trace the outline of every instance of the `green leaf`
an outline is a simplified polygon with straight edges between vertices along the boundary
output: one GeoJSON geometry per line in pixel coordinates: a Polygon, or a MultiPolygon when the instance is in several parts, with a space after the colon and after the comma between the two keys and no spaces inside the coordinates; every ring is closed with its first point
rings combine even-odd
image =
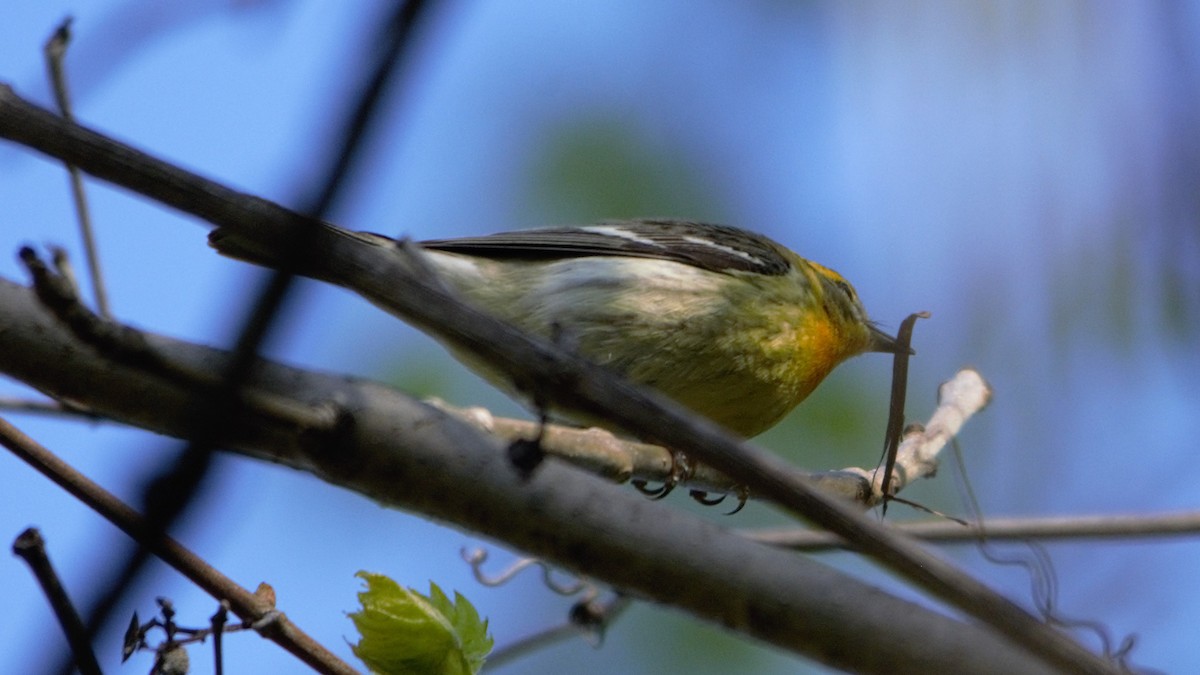
{"type": "Polygon", "coordinates": [[[354,652],[373,672],[389,675],[473,675],[480,670],[493,645],[493,640],[487,633],[487,621],[481,619],[473,606],[460,594],[456,593],[452,603],[442,590],[431,582],[429,596],[404,588],[386,576],[359,571],[356,576],[365,580],[367,588],[358,594],[361,610],[349,614],[360,634],[359,644],[351,646],[354,652]]]}

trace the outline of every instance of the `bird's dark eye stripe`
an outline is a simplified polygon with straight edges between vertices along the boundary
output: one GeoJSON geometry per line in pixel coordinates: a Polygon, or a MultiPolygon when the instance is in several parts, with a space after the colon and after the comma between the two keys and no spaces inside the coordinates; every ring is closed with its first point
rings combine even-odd
{"type": "Polygon", "coordinates": [[[855,293],[853,289],[848,282],[839,279],[836,283],[837,287],[843,291],[847,296],[852,299],[855,297],[855,293]]]}

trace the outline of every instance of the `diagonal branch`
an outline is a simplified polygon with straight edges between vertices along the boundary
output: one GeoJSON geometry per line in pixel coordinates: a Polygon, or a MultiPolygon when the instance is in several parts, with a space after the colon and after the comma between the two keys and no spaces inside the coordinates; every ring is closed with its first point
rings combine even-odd
{"type": "MultiPolygon", "coordinates": [[[[756,543],[660,502],[653,502],[557,461],[547,460],[527,482],[508,464],[502,444],[455,417],[374,383],[260,362],[246,385],[252,396],[265,400],[286,400],[287,406],[246,407],[232,425],[228,445],[243,454],[307,471],[387,505],[416,512],[483,535],[621,589],[635,597],[670,605],[731,629],[843,669],[871,673],[974,672],[1050,672],[1054,670],[984,627],[959,621],[889,595],[812,560],[756,543]],[[330,411],[307,424],[304,416],[273,415],[275,409],[330,411]],[[319,421],[333,417],[342,422],[331,426],[319,421]],[[876,648],[860,648],[865,635],[876,648]]],[[[118,363],[76,339],[41,307],[31,290],[0,279],[0,311],[7,319],[0,336],[0,370],[50,395],[75,401],[113,419],[177,437],[192,433],[194,399],[208,395],[209,383],[149,372],[140,362],[118,363]]],[[[147,346],[178,365],[174,374],[220,372],[229,353],[153,335],[144,335],[147,346]]]]}
{"type": "MultiPolygon", "coordinates": [[[[540,445],[547,454],[566,460],[591,472],[621,482],[633,479],[662,482],[670,478],[673,471],[671,453],[664,447],[622,439],[606,430],[594,427],[584,429],[495,417],[481,408],[458,408],[439,401],[430,401],[432,405],[451,413],[506,441],[532,438],[541,433],[540,445]]],[[[968,419],[987,405],[991,395],[990,387],[977,371],[967,367],[939,387],[938,405],[926,426],[912,425],[904,434],[898,449],[890,492],[894,495],[916,480],[936,475],[939,453],[968,419]]],[[[850,466],[842,470],[805,472],[805,478],[826,492],[866,508],[882,502],[882,471],[850,466]]],[[[740,485],[702,463],[681,483],[690,488],[727,493],[736,492],[740,485]]]]}
{"type": "Polygon", "coordinates": [[[184,574],[216,599],[229,601],[234,611],[245,620],[264,623],[261,633],[321,673],[354,674],[354,670],[294,625],[271,605],[208,565],[195,554],[175,540],[162,534],[159,529],[114,495],[80,474],[5,420],[0,418],[0,444],[40,471],[184,574]]]}
{"type": "MultiPolygon", "coordinates": [[[[983,523],[965,525],[950,521],[893,522],[893,526],[924,540],[950,544],[971,544],[1039,540],[1154,538],[1161,541],[1170,536],[1194,536],[1200,533],[1200,512],[1185,511],[1176,513],[1084,515],[1028,518],[989,518],[983,523]]],[[[760,542],[800,551],[818,551],[844,547],[844,542],[826,532],[795,528],[743,531],[743,535],[760,542]]]]}
{"type": "MultiPolygon", "coordinates": [[[[558,347],[533,338],[475,308],[463,304],[431,280],[420,276],[403,256],[312,221],[265,200],[248,196],[171,166],[89,130],[68,123],[16,96],[9,87],[0,86],[0,135],[76,165],[83,170],[234,231],[277,253],[288,267],[353,288],[369,300],[501,370],[536,400],[554,400],[557,408],[608,421],[638,437],[683,449],[777,504],[840,535],[876,561],[962,611],[991,626],[1054,666],[1072,672],[1115,672],[1115,667],[1059,632],[1050,629],[1027,612],[909,538],[868,519],[850,507],[822,494],[785,462],[741,441],[709,421],[696,418],[665,397],[636,386],[558,347]],[[296,241],[306,240],[304,250],[296,250],[296,241]]],[[[728,625],[745,625],[746,616],[723,616],[728,625]]],[[[539,472],[539,478],[558,471],[552,465],[539,472]]]]}

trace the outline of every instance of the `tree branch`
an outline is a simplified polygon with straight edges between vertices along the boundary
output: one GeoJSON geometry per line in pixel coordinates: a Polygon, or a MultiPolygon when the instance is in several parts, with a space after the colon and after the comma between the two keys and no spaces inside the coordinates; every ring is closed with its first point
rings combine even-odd
{"type": "MultiPolygon", "coordinates": [[[[655,482],[666,481],[672,474],[671,454],[665,447],[622,439],[606,430],[594,427],[585,429],[495,417],[482,408],[458,408],[439,401],[428,402],[505,441],[533,438],[541,431],[541,446],[547,454],[563,459],[592,473],[620,482],[637,479],[655,482]]],[[[977,371],[968,368],[960,371],[951,379],[940,386],[938,405],[926,426],[912,425],[904,434],[897,453],[893,480],[889,490],[894,495],[915,480],[930,477],[936,473],[940,451],[970,417],[984,408],[991,397],[991,389],[977,371]]],[[[868,508],[882,502],[882,471],[857,467],[831,471],[804,472],[804,477],[827,493],[868,508]]],[[[705,465],[699,465],[683,484],[690,488],[727,493],[736,492],[740,486],[723,474],[705,465]]]]}
{"type": "MultiPolygon", "coordinates": [[[[274,606],[236,584],[172,538],[162,535],[161,530],[115,496],[80,474],[64,462],[4,420],[0,418],[0,444],[40,471],[186,576],[219,601],[228,601],[232,609],[246,621],[263,622],[259,632],[320,673],[352,675],[355,671],[279,613],[274,606]]],[[[82,643],[87,646],[85,630],[82,643]]]]}
{"type": "MultiPolygon", "coordinates": [[[[462,304],[434,281],[421,276],[408,259],[392,250],[349,237],[265,200],[241,194],[174,167],[73,124],[18,98],[9,87],[0,86],[0,135],[71,163],[85,171],[227,228],[276,253],[286,267],[348,286],[378,305],[506,373],[517,386],[537,400],[554,401],[556,408],[603,420],[638,437],[685,449],[690,455],[717,468],[755,492],[845,538],[870,557],[957,608],[991,626],[1054,666],[1072,672],[1116,672],[1115,667],[906,537],[872,521],[816,489],[785,462],[742,441],[707,420],[698,419],[662,395],[640,388],[558,347],[526,335],[478,309],[462,304]]],[[[359,435],[363,429],[400,431],[395,420],[372,419],[369,408],[356,411],[346,437],[361,441],[362,454],[342,466],[319,464],[330,480],[343,484],[357,475],[359,464],[377,464],[378,474],[391,476],[391,489],[370,479],[355,487],[377,498],[404,484],[408,490],[418,483],[439,489],[437,495],[407,506],[432,514],[446,514],[446,504],[462,506],[461,486],[482,487],[479,470],[455,484],[441,481],[447,473],[427,470],[450,461],[440,452],[417,474],[386,464],[387,451],[373,434],[359,435]]],[[[652,593],[654,598],[668,587],[681,596],[673,601],[712,619],[771,640],[791,640],[777,634],[787,615],[770,592],[763,599],[775,609],[747,616],[741,603],[719,603],[719,610],[693,605],[700,589],[666,582],[652,593]]],[[[582,482],[576,495],[542,494],[548,499],[564,497],[571,508],[584,509],[592,497],[610,509],[610,500],[633,498],[582,482]]],[[[527,519],[546,505],[538,500],[514,511],[493,508],[473,529],[492,532],[496,517],[527,519]]],[[[581,523],[567,518],[568,527],[544,531],[522,548],[556,559],[547,548],[581,523]]],[[[525,489],[543,485],[547,476],[572,483],[582,479],[550,462],[525,489]]],[[[506,491],[523,488],[503,462],[483,465],[508,480],[492,487],[506,491]]],[[[797,558],[773,560],[772,577],[785,577],[803,566],[797,558]]],[[[612,572],[617,586],[635,583],[629,572],[644,572],[630,564],[612,572]]],[[[749,575],[738,551],[738,576],[749,575]]],[[[845,643],[835,650],[840,658],[849,658],[845,643]]],[[[796,626],[793,615],[790,628],[810,633],[814,629],[796,626]]],[[[708,536],[680,522],[692,536],[708,536]]],[[[592,549],[592,542],[578,542],[580,550],[592,549]]],[[[418,419],[432,422],[425,411],[418,419]]],[[[502,492],[489,493],[499,501],[502,492]]]]}
{"type": "MultiPolygon", "coordinates": [[[[888,595],[814,561],[749,541],[727,530],[550,459],[527,482],[507,463],[503,444],[450,415],[372,382],[302,371],[266,362],[257,366],[247,386],[255,397],[287,399],[290,409],[335,410],[341,425],[310,427],[250,406],[233,425],[228,444],[242,454],[310,472],[392,507],[410,510],[488,536],[644,599],[671,605],[746,634],[843,669],[874,673],[969,672],[1052,672],[1047,666],[985,628],[957,621],[888,595]],[[866,635],[876,644],[870,651],[857,646],[866,635]]],[[[142,365],[119,363],[83,344],[43,309],[30,290],[0,278],[0,311],[7,319],[0,337],[0,370],[48,394],[78,402],[110,418],[180,438],[191,433],[193,398],[207,396],[208,386],[201,381],[191,390],[181,378],[148,373],[142,365]]],[[[144,335],[147,346],[179,366],[174,372],[221,372],[227,353],[154,335],[144,335]]]]}
{"type": "MultiPolygon", "coordinates": [[[[966,526],[950,521],[892,523],[895,527],[923,540],[944,543],[994,543],[1002,541],[1090,539],[1136,538],[1174,536],[1193,536],[1200,533],[1200,512],[1182,512],[1157,514],[1124,514],[1027,518],[990,518],[983,523],[966,526]]],[[[844,542],[830,533],[798,528],[744,531],[744,535],[759,542],[801,551],[818,551],[845,547],[844,542]]]]}

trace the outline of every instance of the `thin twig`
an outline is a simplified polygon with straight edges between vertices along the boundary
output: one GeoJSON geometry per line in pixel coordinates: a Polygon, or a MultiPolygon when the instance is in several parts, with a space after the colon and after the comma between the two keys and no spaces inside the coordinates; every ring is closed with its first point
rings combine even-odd
{"type": "Polygon", "coordinates": [[[22,413],[30,413],[51,416],[59,416],[69,418],[84,419],[90,421],[101,421],[105,418],[81,407],[77,407],[65,402],[50,400],[36,400],[14,397],[0,397],[0,410],[5,410],[22,413]]]}
{"type": "Polygon", "coordinates": [[[39,531],[34,528],[28,528],[15,540],[12,549],[15,555],[23,559],[29,565],[48,600],[68,640],[75,664],[83,675],[101,675],[102,671],[92,649],[85,627],[51,563],[45,548],[45,543],[39,531]]]}
{"type": "MultiPolygon", "coordinates": [[[[160,377],[185,389],[204,392],[196,398],[201,401],[216,399],[226,394],[226,383],[219,375],[203,369],[189,368],[156,351],[148,342],[141,331],[94,313],[78,299],[77,289],[63,273],[64,261],[56,258],[56,269],[52,269],[29,247],[22,247],[18,256],[31,275],[38,298],[47,309],[82,342],[94,348],[116,363],[135,367],[151,376],[160,377]]],[[[244,388],[237,392],[237,403],[244,410],[251,410],[277,418],[284,424],[306,429],[311,435],[335,433],[338,423],[338,412],[334,406],[296,406],[291,400],[244,388]]],[[[196,416],[198,435],[213,434],[211,420],[201,412],[196,416]]]]}
{"type": "MultiPolygon", "coordinates": [[[[910,535],[927,541],[948,544],[976,544],[982,536],[993,542],[1008,540],[1072,540],[1128,538],[1160,538],[1164,536],[1194,536],[1200,533],[1200,512],[1190,511],[1180,513],[1059,516],[1055,517],[988,519],[983,527],[962,525],[948,521],[910,522],[893,522],[892,526],[910,535]]],[[[762,543],[809,552],[845,548],[845,541],[828,533],[808,529],[786,528],[782,529],[745,531],[747,537],[762,543]]]]}
{"type": "Polygon", "coordinates": [[[930,317],[929,312],[918,312],[910,315],[903,320],[897,338],[898,349],[894,356],[888,421],[886,426],[884,451],[885,461],[881,489],[883,501],[882,512],[886,516],[887,500],[891,495],[892,474],[896,463],[902,428],[904,420],[911,338],[916,319],[930,317]]]}
{"type": "Polygon", "coordinates": [[[965,422],[988,405],[992,395],[991,387],[977,371],[971,368],[964,368],[939,386],[937,407],[925,426],[911,424],[905,431],[895,456],[894,469],[886,473],[876,471],[866,472],[858,468],[843,469],[849,473],[859,473],[872,483],[866,503],[871,507],[884,499],[883,484],[885,478],[890,479],[889,493],[897,493],[914,480],[934,475],[938,467],[938,457],[947,444],[957,435],[965,422]]]}
{"type": "MultiPolygon", "coordinates": [[[[275,610],[203,561],[200,557],[151,525],[136,511],[4,420],[0,417],[0,443],[11,451],[183,574],[218,600],[227,599],[235,613],[246,620],[259,620],[275,610]]],[[[273,624],[275,629],[261,633],[319,672],[348,674],[357,672],[285,618],[281,617],[273,624]]]]}
{"type": "Polygon", "coordinates": [[[604,600],[596,599],[573,608],[568,620],[519,639],[492,652],[487,659],[487,667],[498,668],[559,642],[582,635],[602,636],[604,630],[614,622],[631,604],[631,600],[623,595],[616,594],[604,600]],[[588,621],[581,621],[579,616],[586,613],[588,621]],[[580,607],[584,608],[582,612],[578,611],[580,607]]]}
{"type": "Polygon", "coordinates": [[[218,611],[211,617],[211,626],[213,638],[214,660],[214,671],[215,675],[224,675],[223,660],[223,639],[224,629],[227,622],[227,616],[229,609],[229,602],[221,599],[218,611]]]}
{"type": "MultiPolygon", "coordinates": [[[[98,313],[107,318],[112,316],[100,264],[88,202],[81,171],[71,162],[63,162],[69,175],[71,187],[98,313]]],[[[66,18],[45,43],[44,52],[57,105],[63,118],[74,124],[75,120],[69,94],[64,65],[65,52],[70,40],[70,30],[71,18],[66,18]]]]}

